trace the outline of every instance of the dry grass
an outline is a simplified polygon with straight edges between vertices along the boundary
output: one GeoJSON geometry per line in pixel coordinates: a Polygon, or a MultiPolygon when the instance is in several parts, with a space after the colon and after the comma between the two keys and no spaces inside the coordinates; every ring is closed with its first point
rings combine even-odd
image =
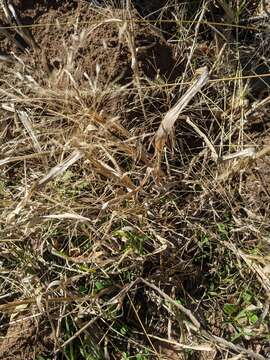
{"type": "Polygon", "coordinates": [[[176,58],[175,69],[181,65],[182,71],[172,80],[159,72],[154,61],[155,77],[147,76],[142,71],[140,52],[147,49],[138,48],[136,33],[138,24],[134,21],[131,1],[123,11],[97,9],[103,19],[97,26],[112,23],[118,30],[120,40],[130,52],[130,77],[124,83],[117,78],[105,83],[99,80],[99,67],[94,77],[75,63],[75,59],[88,35],[88,24],[75,25],[71,44],[63,50],[62,67],[46,73],[31,49],[26,53],[5,55],[12,65],[1,62],[0,219],[1,238],[0,243],[0,358],[71,359],[266,359],[269,351],[269,294],[270,286],[269,237],[269,118],[270,113],[267,76],[253,80],[244,78],[258,74],[258,64],[269,56],[263,28],[258,23],[250,30],[233,26],[259,14],[261,3],[252,1],[236,1],[236,6],[230,6],[224,1],[206,1],[181,4],[171,0],[159,11],[151,13],[146,19],[156,19],[147,26],[162,31],[176,58]],[[231,28],[213,25],[216,21],[234,22],[231,28]],[[188,19],[192,22],[165,23],[166,19],[188,19]],[[248,60],[245,51],[248,42],[251,46],[248,60]]]}

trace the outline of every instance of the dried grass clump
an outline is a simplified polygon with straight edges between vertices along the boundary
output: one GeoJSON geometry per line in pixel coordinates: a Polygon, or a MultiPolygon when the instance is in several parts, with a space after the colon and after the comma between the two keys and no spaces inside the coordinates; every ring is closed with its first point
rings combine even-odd
{"type": "MultiPolygon", "coordinates": [[[[268,77],[253,70],[260,54],[264,56],[265,43],[255,50],[258,40],[254,33],[262,35],[259,27],[252,28],[249,40],[254,49],[254,59],[245,64],[246,29],[238,26],[240,16],[247,21],[259,11],[253,2],[246,1],[246,8],[229,6],[223,1],[202,1],[199,5],[169,3],[153,16],[156,22],[143,25],[158,42],[142,45],[137,22],[142,21],[128,0],[124,10],[92,9],[98,16],[98,26],[113,24],[119,54],[130,54],[126,59],[129,69],[124,80],[116,76],[109,82],[99,81],[97,74],[101,71],[98,61],[95,70],[88,74],[81,61],[74,60],[86,44],[90,47],[94,29],[85,24],[80,28],[79,21],[64,34],[59,26],[56,35],[65,39],[62,57],[54,70],[46,52],[32,47],[8,53],[13,65],[1,62],[0,223],[1,236],[0,247],[0,336],[0,358],[127,359],[202,359],[249,358],[261,360],[267,358],[269,330],[269,191],[269,97],[267,80],[259,97],[252,81],[254,73],[261,82],[268,77]],[[170,71],[162,73],[155,46],[170,51],[170,71]],[[218,27],[216,19],[220,14],[231,26],[218,27]],[[176,20],[169,28],[168,16],[176,20]]],[[[103,65],[109,73],[112,65],[106,60],[103,65]]],[[[69,11],[80,15],[80,8],[74,7],[69,11]]],[[[41,25],[46,13],[36,19],[41,25]]],[[[4,46],[10,38],[1,41],[4,46]]]]}

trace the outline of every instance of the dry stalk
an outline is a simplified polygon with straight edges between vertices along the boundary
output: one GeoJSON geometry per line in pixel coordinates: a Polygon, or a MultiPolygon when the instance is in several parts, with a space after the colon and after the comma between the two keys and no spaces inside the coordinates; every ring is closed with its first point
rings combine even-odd
{"type": "MultiPolygon", "coordinates": [[[[217,175],[217,181],[221,182],[226,181],[232,176],[239,173],[240,171],[245,170],[252,164],[257,160],[262,158],[270,153],[270,145],[268,145],[256,153],[252,150],[253,151],[248,151],[247,155],[245,151],[244,153],[244,157],[242,156],[243,154],[241,150],[240,154],[238,154],[240,158],[239,160],[234,162],[228,167],[221,174],[217,175]]],[[[233,158],[235,157],[234,155],[233,158]]]]}
{"type": "Polygon", "coordinates": [[[197,133],[205,142],[209,149],[211,153],[212,158],[216,163],[218,159],[218,155],[212,143],[206,135],[199,129],[197,125],[193,123],[189,117],[187,117],[186,123],[190,125],[197,133]]]}
{"type": "Polygon", "coordinates": [[[191,61],[194,54],[195,48],[196,48],[197,40],[198,35],[201,24],[207,8],[205,1],[202,5],[202,7],[200,15],[198,20],[196,23],[195,32],[193,41],[189,55],[187,61],[184,73],[184,78],[188,68],[191,64],[191,61]]]}
{"type": "Polygon", "coordinates": [[[252,351],[253,350],[246,349],[238,345],[236,345],[222,338],[208,333],[206,330],[202,329],[200,322],[196,318],[189,309],[186,309],[185,307],[174,300],[155,285],[141,278],[140,281],[157,292],[166,300],[181,311],[182,313],[186,315],[195,327],[196,330],[200,332],[203,336],[216,344],[221,346],[225,346],[226,348],[236,352],[244,354],[256,360],[265,360],[265,357],[252,351]]]}
{"type": "Polygon", "coordinates": [[[128,23],[126,25],[126,34],[127,42],[129,46],[132,60],[131,61],[131,67],[133,71],[134,74],[135,84],[138,91],[139,96],[141,105],[145,120],[147,120],[147,117],[144,104],[142,88],[140,82],[140,75],[137,58],[137,51],[135,41],[135,30],[132,13],[131,10],[131,1],[127,0],[126,4],[127,8],[127,13],[129,17],[128,19],[128,23]]]}
{"type": "Polygon", "coordinates": [[[75,150],[72,154],[61,163],[57,165],[50,170],[48,174],[46,174],[43,178],[39,180],[38,185],[42,185],[62,174],[71,166],[79,160],[84,156],[83,152],[79,150],[75,150]]]}
{"type": "Polygon", "coordinates": [[[156,133],[155,138],[155,149],[157,157],[157,172],[160,172],[160,166],[161,156],[166,142],[169,136],[172,135],[175,122],[176,122],[179,116],[184,109],[192,99],[202,88],[208,82],[209,78],[208,71],[206,67],[201,69],[197,70],[197,74],[201,74],[197,80],[190,87],[186,92],[177,102],[165,115],[156,133]]]}

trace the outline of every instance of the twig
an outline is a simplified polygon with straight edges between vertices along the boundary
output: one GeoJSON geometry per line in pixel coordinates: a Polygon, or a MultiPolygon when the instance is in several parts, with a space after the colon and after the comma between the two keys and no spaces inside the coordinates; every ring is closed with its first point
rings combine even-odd
{"type": "Polygon", "coordinates": [[[191,345],[179,343],[175,341],[162,338],[159,337],[154,335],[148,334],[149,337],[159,341],[165,343],[172,345],[176,348],[181,349],[188,349],[198,351],[205,351],[207,352],[214,351],[214,348],[207,344],[194,345],[190,344],[191,345]]]}
{"type": "Polygon", "coordinates": [[[1,33],[5,36],[12,42],[14,42],[19,49],[23,52],[25,51],[25,47],[14,37],[13,36],[10,32],[10,31],[4,28],[5,27],[3,23],[0,20],[0,33],[1,33]]]}
{"type": "MultiPolygon", "coordinates": [[[[61,348],[63,348],[65,347],[76,338],[90,326],[96,321],[97,321],[99,317],[97,316],[96,316],[88,322],[82,327],[72,336],[62,344],[61,343],[61,348]]],[[[61,350],[59,349],[55,351],[58,352],[61,350]]]]}
{"type": "Polygon", "coordinates": [[[177,308],[188,317],[193,324],[197,330],[200,330],[201,335],[217,344],[222,345],[231,350],[236,352],[245,354],[253,359],[258,360],[265,360],[265,357],[252,351],[253,350],[246,349],[238,345],[236,345],[220,337],[210,334],[205,330],[202,329],[200,323],[192,313],[189,309],[185,308],[185,307],[174,300],[164,292],[155,285],[140,277],[140,281],[160,294],[164,299],[168,301],[177,308]]]}
{"type": "Polygon", "coordinates": [[[201,13],[199,17],[198,21],[195,28],[195,32],[192,45],[191,48],[188,58],[185,68],[184,74],[186,74],[187,70],[191,63],[192,58],[194,53],[197,42],[197,39],[200,27],[206,10],[206,6],[204,2],[201,12],[201,13]]]}
{"type": "Polygon", "coordinates": [[[241,347],[243,346],[233,344],[233,343],[228,341],[223,338],[213,335],[209,334],[207,331],[203,330],[202,329],[201,333],[204,337],[213,342],[222,346],[222,345],[231,350],[235,352],[244,354],[252,359],[259,360],[265,360],[267,359],[263,356],[254,352],[254,351],[241,347]]]}
{"type": "Polygon", "coordinates": [[[268,145],[256,153],[251,156],[247,158],[240,158],[240,160],[227,169],[217,176],[217,180],[220,181],[224,181],[228,180],[229,177],[239,172],[247,167],[248,165],[270,153],[270,145],[268,145]]]}
{"type": "Polygon", "coordinates": [[[238,158],[251,158],[255,156],[256,152],[256,151],[255,147],[248,147],[248,148],[232,153],[221,156],[221,160],[224,161],[226,161],[238,158]]]}
{"type": "Polygon", "coordinates": [[[240,25],[252,24],[253,23],[267,20],[269,16],[266,14],[262,14],[264,15],[253,16],[245,19],[241,19],[239,22],[240,25]]]}
{"type": "Polygon", "coordinates": [[[0,166],[2,166],[9,163],[23,161],[36,158],[42,157],[47,155],[51,153],[48,151],[43,151],[45,152],[29,154],[16,156],[12,157],[7,157],[3,159],[0,159],[0,166]]]}
{"type": "Polygon", "coordinates": [[[184,314],[186,315],[198,331],[201,327],[201,325],[200,323],[192,313],[189,309],[185,308],[182,304],[179,303],[174,300],[159,288],[155,285],[142,278],[140,278],[141,283],[142,282],[146,285],[154,290],[158,293],[165,299],[168,301],[177,308],[184,314]]]}
{"type": "Polygon", "coordinates": [[[216,162],[218,159],[218,155],[213,145],[206,135],[197,127],[197,125],[192,122],[188,116],[186,122],[194,129],[201,138],[203,138],[203,139],[210,150],[211,151],[212,159],[216,162]]]}

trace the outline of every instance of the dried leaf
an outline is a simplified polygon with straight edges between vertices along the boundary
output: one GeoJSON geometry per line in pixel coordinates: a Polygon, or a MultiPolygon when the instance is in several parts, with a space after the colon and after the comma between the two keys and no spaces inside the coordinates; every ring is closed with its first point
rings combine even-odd
{"type": "Polygon", "coordinates": [[[238,158],[244,158],[249,157],[254,158],[256,154],[256,150],[255,147],[251,147],[244,149],[240,151],[230,154],[227,155],[223,155],[221,159],[224,161],[233,159],[238,158]]]}
{"type": "Polygon", "coordinates": [[[92,221],[88,218],[77,214],[71,213],[64,213],[62,214],[54,214],[43,216],[43,218],[48,219],[59,219],[57,220],[67,219],[81,221],[92,221]]]}
{"type": "Polygon", "coordinates": [[[34,145],[35,150],[39,153],[42,152],[41,146],[40,145],[34,132],[31,121],[30,120],[27,113],[24,111],[18,111],[18,116],[28,133],[31,138],[34,145]]]}
{"type": "Polygon", "coordinates": [[[3,159],[0,159],[0,166],[10,163],[14,162],[27,160],[41,157],[49,154],[49,152],[45,151],[47,152],[36,153],[19,156],[12,157],[8,157],[3,159]]]}
{"type": "Polygon", "coordinates": [[[72,152],[72,154],[61,163],[52,168],[47,175],[46,175],[37,183],[40,185],[41,185],[51,180],[65,172],[66,170],[80,159],[82,158],[84,154],[79,150],[76,150],[72,152]]]}
{"type": "Polygon", "coordinates": [[[172,133],[174,125],[180,114],[183,110],[188,104],[191,100],[202,88],[209,80],[209,75],[208,70],[206,67],[201,70],[202,74],[196,81],[180,99],[166,114],[161,123],[155,137],[155,147],[157,152],[161,153],[162,151],[168,136],[172,133]]]}

